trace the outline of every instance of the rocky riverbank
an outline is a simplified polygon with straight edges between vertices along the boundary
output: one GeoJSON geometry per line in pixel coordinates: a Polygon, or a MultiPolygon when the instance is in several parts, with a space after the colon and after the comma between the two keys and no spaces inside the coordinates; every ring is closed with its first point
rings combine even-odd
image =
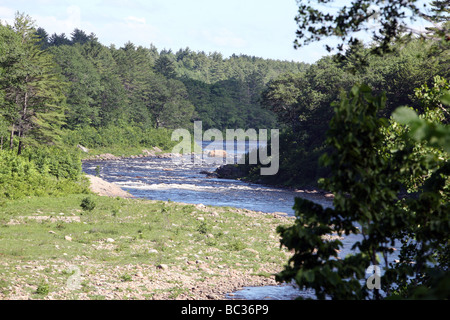
{"type": "Polygon", "coordinates": [[[152,150],[143,149],[141,153],[135,155],[125,156],[117,156],[110,153],[105,153],[94,155],[87,156],[83,157],[82,161],[105,161],[109,160],[132,159],[148,157],[169,158],[175,157],[179,157],[180,155],[179,154],[167,153],[161,152],[163,151],[156,147],[152,150]]]}
{"type": "MultiPolygon", "coordinates": [[[[153,267],[143,265],[137,266],[130,265],[115,269],[113,273],[101,271],[96,267],[85,264],[87,268],[95,268],[95,273],[100,275],[95,279],[99,284],[103,283],[98,293],[109,299],[121,299],[125,298],[140,299],[146,299],[146,290],[139,289],[148,287],[157,288],[160,293],[152,295],[152,299],[171,299],[173,283],[180,283],[182,288],[190,288],[176,295],[175,299],[202,300],[210,300],[225,299],[225,295],[233,296],[233,292],[249,286],[257,286],[276,285],[274,274],[280,271],[280,267],[273,264],[261,264],[257,274],[252,270],[245,270],[239,262],[234,266],[225,267],[215,263],[211,258],[206,257],[205,261],[199,260],[186,261],[184,265],[170,266],[163,264],[153,267]],[[113,280],[119,274],[129,273],[133,281],[126,284],[122,283],[122,286],[135,292],[133,295],[122,295],[117,293],[117,285],[113,280]],[[197,272],[184,272],[186,267],[197,272]],[[205,275],[199,278],[198,272],[205,275]],[[115,283],[114,285],[108,285],[108,283],[115,283]]],[[[109,183],[97,177],[88,176],[91,182],[91,189],[94,193],[104,196],[131,198],[132,196],[113,183],[109,183]]],[[[269,214],[247,210],[233,209],[237,213],[250,217],[255,220],[255,226],[261,226],[265,219],[275,220],[280,224],[292,223],[292,218],[281,213],[269,214]]],[[[195,209],[208,214],[218,215],[214,208],[200,204],[195,205],[195,209]]],[[[250,253],[258,255],[256,250],[249,248],[243,248],[250,253]]],[[[275,233],[267,235],[269,239],[276,240],[275,233]]],[[[80,296],[81,300],[88,296],[80,296]]],[[[274,241],[274,246],[279,244],[274,241]]]]}
{"type": "Polygon", "coordinates": [[[90,182],[90,190],[96,194],[100,195],[101,196],[118,197],[127,198],[134,198],[134,196],[129,193],[125,191],[115,184],[111,183],[108,182],[98,177],[90,175],[86,175],[90,182]]]}
{"type": "Polygon", "coordinates": [[[291,253],[279,248],[279,237],[276,232],[277,226],[291,224],[294,218],[281,214],[272,214],[241,209],[129,198],[128,194],[116,186],[93,176],[89,176],[92,191],[100,196],[89,196],[95,205],[94,210],[84,211],[80,206],[85,195],[75,195],[53,198],[33,198],[9,202],[3,209],[6,228],[2,232],[0,271],[0,300],[23,300],[34,299],[57,300],[90,300],[95,299],[118,300],[130,299],[183,300],[210,300],[225,299],[227,295],[248,286],[276,285],[274,274],[281,271],[291,253]]]}
{"type": "MultiPolygon", "coordinates": [[[[208,172],[204,171],[200,173],[206,174],[206,176],[211,178],[232,179],[246,180],[245,177],[247,173],[245,168],[236,164],[228,164],[218,167],[214,172],[208,172]]],[[[333,194],[327,191],[316,188],[304,188],[300,189],[292,187],[285,186],[275,185],[275,187],[279,188],[292,190],[296,192],[306,194],[310,196],[312,195],[316,195],[320,197],[325,197],[330,199],[335,198],[333,194]]],[[[259,183],[260,182],[248,181],[249,182],[259,183]]]]}

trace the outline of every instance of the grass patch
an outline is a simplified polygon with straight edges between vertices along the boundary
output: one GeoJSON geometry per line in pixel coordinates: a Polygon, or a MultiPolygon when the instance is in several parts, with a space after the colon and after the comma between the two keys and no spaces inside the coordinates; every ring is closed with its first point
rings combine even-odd
{"type": "MultiPolygon", "coordinates": [[[[280,221],[269,216],[258,218],[259,223],[255,227],[255,218],[238,212],[231,208],[207,208],[202,211],[194,206],[169,202],[89,196],[94,205],[91,210],[86,211],[79,207],[86,195],[77,194],[60,197],[30,197],[18,200],[6,201],[0,209],[0,254],[1,258],[0,299],[11,296],[11,289],[15,284],[25,282],[38,288],[32,298],[45,298],[51,290],[54,297],[70,297],[88,294],[90,299],[103,299],[105,294],[100,289],[104,286],[103,281],[111,286],[112,290],[125,294],[128,289],[119,287],[135,283],[134,275],[140,273],[138,278],[150,281],[151,276],[135,268],[143,268],[152,272],[166,272],[157,267],[165,264],[170,270],[177,270],[191,276],[198,273],[198,278],[213,274],[220,274],[219,268],[235,267],[239,269],[247,269],[255,275],[263,264],[277,265],[280,269],[287,260],[286,252],[280,249],[275,231],[280,221]],[[75,275],[67,271],[72,264],[82,270],[81,287],[74,292],[65,290],[68,278],[75,275]],[[199,266],[211,272],[205,274],[199,266]],[[100,274],[105,278],[97,279],[100,274]]],[[[187,291],[180,282],[167,292],[174,299],[187,291]]],[[[24,287],[23,291],[33,291],[24,287]]]]}

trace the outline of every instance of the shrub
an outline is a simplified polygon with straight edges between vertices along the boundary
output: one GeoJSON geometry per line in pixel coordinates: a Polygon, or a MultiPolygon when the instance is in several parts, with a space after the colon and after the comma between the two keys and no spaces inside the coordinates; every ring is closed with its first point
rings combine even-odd
{"type": "Polygon", "coordinates": [[[86,197],[85,199],[84,197],[80,205],[83,210],[86,211],[91,211],[95,208],[96,204],[95,203],[90,197],[86,197]]]}
{"type": "Polygon", "coordinates": [[[169,150],[177,143],[171,140],[171,130],[162,128],[158,129],[152,128],[142,128],[135,126],[109,126],[97,129],[92,127],[85,127],[75,130],[66,130],[63,137],[63,142],[68,146],[74,146],[80,144],[88,148],[117,147],[127,147],[131,146],[140,147],[147,147],[156,146],[162,149],[169,150]]]}
{"type": "Polygon", "coordinates": [[[19,156],[14,152],[10,150],[0,150],[0,196],[9,199],[17,199],[26,196],[40,196],[51,195],[55,196],[59,195],[79,193],[86,193],[88,188],[87,181],[83,180],[81,173],[81,161],[78,153],[68,151],[55,148],[44,147],[40,148],[30,148],[26,150],[19,156]]]}

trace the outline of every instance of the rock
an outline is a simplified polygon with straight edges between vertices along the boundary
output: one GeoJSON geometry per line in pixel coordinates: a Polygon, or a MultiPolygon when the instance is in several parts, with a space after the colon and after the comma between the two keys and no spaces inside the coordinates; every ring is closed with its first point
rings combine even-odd
{"type": "Polygon", "coordinates": [[[89,152],[89,149],[79,144],[78,143],[77,148],[78,148],[84,152],[87,153],[89,152]]]}
{"type": "Polygon", "coordinates": [[[115,155],[108,153],[104,153],[106,154],[102,154],[94,156],[94,159],[97,160],[116,160],[120,159],[120,157],[114,156],[115,155]]]}
{"type": "Polygon", "coordinates": [[[289,215],[285,212],[275,212],[272,214],[276,215],[281,216],[285,216],[289,215]]]}
{"type": "Polygon", "coordinates": [[[155,146],[154,148],[153,146],[153,150],[156,152],[163,152],[161,149],[155,146]]]}
{"type": "Polygon", "coordinates": [[[148,156],[153,156],[157,155],[155,153],[155,151],[150,151],[146,149],[142,150],[143,155],[148,156]]]}
{"type": "Polygon", "coordinates": [[[214,172],[211,172],[203,170],[199,172],[201,174],[205,174],[207,178],[216,178],[217,176],[218,175],[214,172]]]}
{"type": "Polygon", "coordinates": [[[111,238],[107,238],[106,241],[106,242],[111,243],[115,242],[115,240],[111,238]]]}
{"type": "Polygon", "coordinates": [[[156,254],[159,252],[155,249],[149,249],[148,252],[150,254],[156,254]]]}
{"type": "Polygon", "coordinates": [[[172,158],[172,154],[170,153],[165,153],[157,155],[158,159],[159,158],[169,159],[172,158]]]}
{"type": "Polygon", "coordinates": [[[234,164],[227,164],[221,166],[215,170],[215,174],[216,174],[218,178],[233,179],[244,177],[246,174],[245,170],[241,166],[234,164]]]}
{"type": "Polygon", "coordinates": [[[51,230],[47,232],[51,234],[55,234],[57,233],[51,230]]]}
{"type": "Polygon", "coordinates": [[[104,196],[116,197],[129,198],[133,198],[133,196],[119,187],[119,186],[112,183],[110,183],[98,177],[90,175],[87,175],[90,181],[90,187],[91,191],[99,195],[104,196]]]}
{"type": "Polygon", "coordinates": [[[226,157],[227,154],[226,151],[222,150],[212,150],[208,152],[208,156],[211,157],[226,157]]]}
{"type": "Polygon", "coordinates": [[[159,269],[164,270],[168,270],[169,267],[165,264],[161,264],[156,267],[159,269]]]}
{"type": "Polygon", "coordinates": [[[254,254],[256,255],[260,253],[254,249],[250,248],[245,248],[244,250],[254,254]]]}
{"type": "Polygon", "coordinates": [[[326,235],[322,235],[321,238],[326,241],[343,240],[344,238],[344,237],[336,235],[332,235],[324,234],[326,235]]]}
{"type": "Polygon", "coordinates": [[[69,236],[65,236],[65,240],[70,241],[72,241],[72,238],[69,236]]]}

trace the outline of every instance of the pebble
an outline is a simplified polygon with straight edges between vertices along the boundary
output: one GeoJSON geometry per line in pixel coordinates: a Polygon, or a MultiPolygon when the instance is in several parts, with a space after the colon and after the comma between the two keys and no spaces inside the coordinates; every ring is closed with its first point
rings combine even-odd
{"type": "Polygon", "coordinates": [[[168,268],[169,267],[165,264],[161,264],[157,266],[157,268],[163,270],[167,270],[168,268]]]}
{"type": "Polygon", "coordinates": [[[72,241],[72,238],[69,236],[65,236],[65,240],[70,241],[72,241]]]}

